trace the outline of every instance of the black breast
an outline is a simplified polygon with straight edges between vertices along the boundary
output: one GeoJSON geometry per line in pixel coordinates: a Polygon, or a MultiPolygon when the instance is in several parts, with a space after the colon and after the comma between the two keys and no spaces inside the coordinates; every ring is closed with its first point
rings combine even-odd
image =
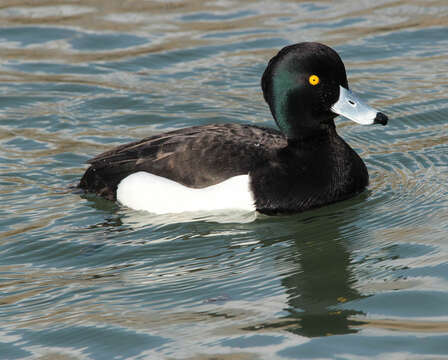
{"type": "Polygon", "coordinates": [[[252,174],[252,187],[258,211],[269,214],[299,212],[349,198],[362,191],[368,184],[368,173],[365,165],[361,158],[334,131],[330,136],[312,144],[292,144],[277,152],[277,157],[271,159],[262,166],[256,168],[252,174]]]}

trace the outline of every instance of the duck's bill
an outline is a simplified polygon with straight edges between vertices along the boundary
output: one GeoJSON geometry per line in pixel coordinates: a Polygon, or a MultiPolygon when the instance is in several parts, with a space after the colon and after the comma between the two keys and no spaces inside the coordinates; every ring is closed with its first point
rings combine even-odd
{"type": "Polygon", "coordinates": [[[340,87],[340,91],[339,98],[335,104],[334,103],[330,110],[339,115],[341,115],[357,123],[364,125],[378,124],[386,125],[388,121],[388,117],[384,114],[369,106],[365,103],[355,94],[349,90],[341,86],[340,87]]]}

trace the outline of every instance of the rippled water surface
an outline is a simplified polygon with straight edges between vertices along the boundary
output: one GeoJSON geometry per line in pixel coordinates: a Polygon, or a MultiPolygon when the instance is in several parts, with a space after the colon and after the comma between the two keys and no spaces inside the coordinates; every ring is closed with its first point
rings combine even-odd
{"type": "Polygon", "coordinates": [[[241,1],[43,1],[7,0],[0,3],[0,359],[12,359],[448,359],[448,125],[447,90],[448,9],[445,1],[241,1]],[[86,168],[85,160],[113,146],[167,130],[216,122],[233,122],[275,126],[261,95],[259,80],[268,60],[285,44],[313,40],[335,47],[345,62],[352,88],[391,117],[388,127],[363,127],[339,118],[338,131],[365,160],[372,178],[368,191],[350,200],[294,216],[270,217],[243,213],[155,215],[132,211],[105,200],[71,191],[86,168]]]}

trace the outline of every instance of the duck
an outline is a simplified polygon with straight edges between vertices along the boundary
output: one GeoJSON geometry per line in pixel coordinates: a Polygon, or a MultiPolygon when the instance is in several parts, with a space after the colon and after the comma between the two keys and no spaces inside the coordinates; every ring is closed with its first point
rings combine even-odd
{"type": "Polygon", "coordinates": [[[77,187],[135,210],[144,210],[155,214],[237,209],[270,215],[296,213],[323,206],[350,198],[365,190],[369,182],[368,170],[362,159],[337,133],[334,119],[339,115],[362,125],[387,124],[389,117],[368,105],[349,89],[345,67],[338,53],[329,46],[315,42],[301,42],[284,47],[269,61],[261,79],[263,95],[278,129],[249,124],[233,123],[222,123],[188,127],[155,135],[111,149],[89,160],[89,165],[77,187]]]}

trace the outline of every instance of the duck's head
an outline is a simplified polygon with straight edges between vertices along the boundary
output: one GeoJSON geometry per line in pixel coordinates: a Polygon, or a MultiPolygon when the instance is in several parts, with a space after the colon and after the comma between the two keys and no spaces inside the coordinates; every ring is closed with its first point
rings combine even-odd
{"type": "Polygon", "coordinates": [[[363,125],[379,123],[385,126],[388,120],[387,116],[364,103],[353,93],[349,89],[344,65],[337,52],[325,45],[319,43],[305,42],[285,47],[275,56],[271,59],[263,75],[261,83],[265,99],[277,124],[284,134],[290,139],[313,136],[326,131],[330,128],[334,128],[334,119],[338,114],[363,125]]]}

